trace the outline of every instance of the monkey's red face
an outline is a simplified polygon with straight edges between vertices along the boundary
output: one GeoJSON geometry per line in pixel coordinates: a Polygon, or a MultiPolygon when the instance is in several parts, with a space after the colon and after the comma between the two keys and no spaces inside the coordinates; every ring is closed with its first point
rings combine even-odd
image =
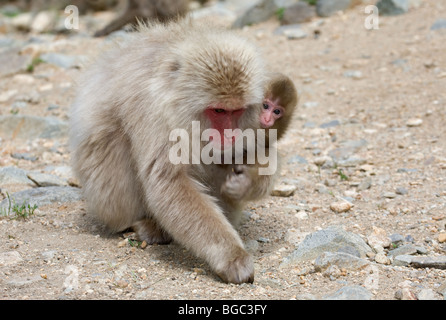
{"type": "Polygon", "coordinates": [[[232,131],[239,128],[238,121],[243,114],[245,109],[241,108],[237,109],[233,109],[225,108],[221,105],[217,105],[208,107],[205,111],[205,115],[209,120],[211,124],[211,129],[214,129],[218,131],[218,134],[216,133],[210,137],[211,141],[220,145],[221,148],[224,149],[233,145],[235,141],[237,132],[232,131]],[[226,128],[228,130],[225,132],[226,128]]]}
{"type": "Polygon", "coordinates": [[[260,123],[263,129],[264,128],[269,128],[273,126],[276,120],[280,119],[283,116],[285,109],[276,102],[274,102],[269,99],[265,99],[260,117],[260,123]]]}

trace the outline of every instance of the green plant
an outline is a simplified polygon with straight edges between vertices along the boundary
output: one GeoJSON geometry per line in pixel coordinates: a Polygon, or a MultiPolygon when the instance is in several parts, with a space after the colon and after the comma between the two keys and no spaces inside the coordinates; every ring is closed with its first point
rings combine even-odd
{"type": "Polygon", "coordinates": [[[16,204],[14,200],[10,196],[8,192],[6,192],[7,197],[8,201],[8,209],[3,209],[0,211],[2,215],[9,216],[13,213],[15,215],[10,219],[22,219],[26,220],[28,218],[33,215],[38,206],[36,205],[31,206],[30,204],[26,202],[26,200],[20,205],[16,204]]]}
{"type": "Polygon", "coordinates": [[[37,57],[32,60],[31,64],[29,64],[26,70],[31,73],[34,71],[35,66],[36,66],[41,63],[44,62],[40,57],[37,57]]]}
{"type": "Polygon", "coordinates": [[[310,5],[316,5],[317,1],[318,0],[302,0],[308,3],[310,5]]]}
{"type": "Polygon", "coordinates": [[[286,8],[280,7],[282,8],[278,8],[275,13],[278,19],[281,20],[282,20],[284,15],[285,9],[286,8]]]}
{"type": "Polygon", "coordinates": [[[338,173],[340,177],[340,178],[342,181],[346,181],[349,180],[348,176],[347,176],[343,173],[342,169],[338,169],[338,173]]]}

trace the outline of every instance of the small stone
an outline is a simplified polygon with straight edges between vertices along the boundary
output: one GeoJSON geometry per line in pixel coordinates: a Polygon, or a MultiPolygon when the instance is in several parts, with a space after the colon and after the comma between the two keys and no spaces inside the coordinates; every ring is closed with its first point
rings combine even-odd
{"type": "Polygon", "coordinates": [[[391,264],[391,260],[382,252],[375,254],[375,262],[379,263],[380,264],[389,265],[391,264]]]}
{"type": "Polygon", "coordinates": [[[444,19],[439,19],[436,21],[434,23],[431,27],[431,30],[433,30],[446,29],[446,19],[442,18],[444,19]]]}
{"type": "Polygon", "coordinates": [[[295,215],[295,217],[299,220],[305,220],[309,218],[308,214],[304,211],[302,210],[298,212],[295,215]]]}
{"type": "Polygon", "coordinates": [[[357,187],[357,191],[362,191],[366,190],[370,188],[372,184],[372,179],[369,177],[368,177],[361,181],[357,187]]]}
{"type": "Polygon", "coordinates": [[[421,125],[423,122],[423,120],[418,118],[411,118],[413,119],[409,119],[406,123],[406,126],[411,127],[416,127],[421,126],[421,125]]]}
{"type": "Polygon", "coordinates": [[[299,28],[295,28],[293,29],[286,30],[282,33],[287,37],[287,39],[291,40],[302,39],[307,37],[307,33],[303,30],[299,28]]]}
{"type": "Polygon", "coordinates": [[[399,300],[417,300],[417,298],[415,294],[408,288],[402,288],[404,289],[397,290],[395,293],[395,298],[399,300]]]}
{"type": "Polygon", "coordinates": [[[0,255],[0,266],[8,266],[13,265],[19,263],[23,260],[19,252],[15,251],[11,251],[7,252],[1,252],[0,255]]]}
{"type": "Polygon", "coordinates": [[[297,188],[296,186],[288,185],[278,185],[280,186],[275,186],[271,193],[272,196],[288,197],[294,194],[294,193],[297,188]]]}
{"type": "Polygon", "coordinates": [[[313,163],[318,166],[321,166],[325,164],[326,162],[331,160],[331,157],[327,156],[322,156],[314,158],[313,163]]]}
{"type": "Polygon", "coordinates": [[[446,233],[440,233],[438,237],[438,241],[441,243],[446,242],[446,233]]]}
{"type": "Polygon", "coordinates": [[[372,247],[374,247],[378,245],[383,247],[384,248],[388,247],[391,245],[391,241],[387,234],[385,230],[378,227],[373,226],[373,230],[371,234],[367,237],[368,244],[372,247]]]}
{"type": "Polygon", "coordinates": [[[396,193],[392,192],[384,192],[382,195],[382,197],[386,198],[391,199],[395,198],[397,196],[396,193]]]}
{"type": "Polygon", "coordinates": [[[418,300],[439,300],[439,299],[436,293],[431,289],[422,289],[418,294],[417,296],[418,300]]]}
{"type": "Polygon", "coordinates": [[[408,191],[406,188],[402,187],[397,187],[395,190],[396,194],[401,195],[405,195],[409,192],[408,191]]]}
{"type": "Polygon", "coordinates": [[[389,251],[388,254],[389,255],[394,257],[402,255],[411,255],[417,253],[417,251],[416,247],[412,244],[406,244],[394,249],[389,251]]]}
{"type": "Polygon", "coordinates": [[[340,125],[340,121],[338,120],[334,120],[324,123],[323,122],[320,126],[320,128],[328,128],[335,127],[340,125]]]}
{"type": "Polygon", "coordinates": [[[350,70],[345,72],[344,71],[344,76],[348,78],[352,78],[353,79],[358,80],[363,78],[363,75],[361,71],[354,70],[350,70]]]}
{"type": "Polygon", "coordinates": [[[414,257],[409,255],[400,255],[395,257],[394,258],[392,264],[392,265],[397,266],[409,266],[411,262],[414,257]]]}
{"type": "Polygon", "coordinates": [[[341,213],[349,211],[352,207],[353,206],[351,203],[344,201],[338,201],[340,202],[335,202],[330,204],[330,209],[335,212],[337,213],[341,213]]]}

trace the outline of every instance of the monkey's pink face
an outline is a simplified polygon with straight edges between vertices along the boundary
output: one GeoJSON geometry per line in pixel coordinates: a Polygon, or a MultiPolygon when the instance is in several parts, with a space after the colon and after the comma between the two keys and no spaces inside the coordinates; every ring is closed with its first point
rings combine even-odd
{"type": "Polygon", "coordinates": [[[269,128],[273,126],[276,120],[280,119],[283,115],[285,111],[283,107],[279,105],[277,101],[274,102],[269,99],[265,99],[263,103],[263,108],[260,117],[260,122],[261,126],[265,129],[269,128]]]}
{"type": "Polygon", "coordinates": [[[243,114],[245,110],[244,108],[234,109],[225,108],[220,104],[216,104],[218,105],[208,107],[205,111],[205,115],[211,123],[211,128],[216,130],[215,134],[211,134],[210,138],[212,142],[220,146],[221,149],[226,149],[224,148],[230,147],[234,144],[238,130],[234,132],[235,129],[239,129],[238,121],[243,114]]]}

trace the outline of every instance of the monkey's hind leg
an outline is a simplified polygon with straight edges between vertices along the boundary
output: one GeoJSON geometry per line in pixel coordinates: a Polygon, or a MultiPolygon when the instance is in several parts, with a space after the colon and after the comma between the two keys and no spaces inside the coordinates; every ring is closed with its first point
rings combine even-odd
{"type": "Polygon", "coordinates": [[[145,218],[136,222],[132,227],[136,233],[140,241],[145,241],[149,244],[169,244],[172,240],[169,234],[160,227],[153,219],[149,218],[145,218]]]}

